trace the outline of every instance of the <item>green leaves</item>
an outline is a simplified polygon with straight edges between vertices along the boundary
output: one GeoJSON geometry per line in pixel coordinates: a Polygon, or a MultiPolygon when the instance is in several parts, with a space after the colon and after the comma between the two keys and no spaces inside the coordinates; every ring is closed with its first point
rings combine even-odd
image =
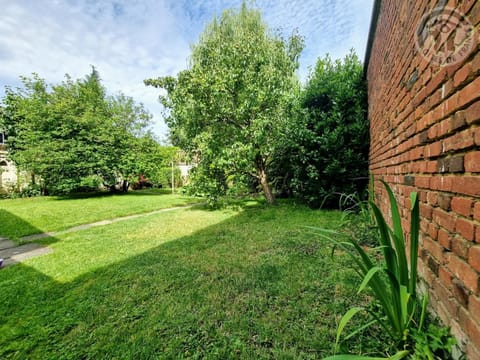
{"type": "MultiPolygon", "coordinates": [[[[407,252],[399,209],[393,192],[386,182],[381,181],[385,187],[390,200],[390,208],[392,228],[388,225],[386,220],[378,206],[371,201],[370,205],[377,223],[379,233],[380,249],[383,254],[383,259],[379,262],[374,258],[353,239],[349,238],[349,247],[335,240],[331,240],[336,246],[340,246],[349,253],[356,265],[356,270],[362,278],[362,282],[359,288],[359,292],[363,290],[368,286],[372,292],[375,300],[380,306],[382,314],[371,313],[374,320],[379,323],[398,345],[400,349],[405,349],[411,339],[412,334],[422,330],[426,308],[426,298],[420,307],[416,292],[419,225],[419,200],[416,193],[411,193],[410,232],[410,263],[407,259],[407,252]],[[420,316],[420,321],[416,323],[417,316],[420,316]]],[[[337,329],[336,348],[344,328],[353,316],[363,309],[354,307],[344,315],[337,329]]],[[[333,356],[327,359],[369,359],[368,357],[342,356],[333,356]]],[[[410,353],[411,349],[399,352],[391,358],[400,359],[410,353]]],[[[350,337],[361,329],[370,325],[370,322],[346,337],[350,337]]]]}
{"type": "Polygon", "coordinates": [[[282,146],[277,149],[275,176],[285,177],[290,191],[313,207],[338,207],[341,194],[361,193],[366,187],[368,173],[369,127],[367,115],[366,87],[363,78],[363,66],[353,51],[342,60],[333,61],[328,57],[318,59],[316,67],[312,70],[305,86],[295,100],[297,109],[292,109],[292,115],[286,129],[286,134],[282,139],[282,146]]]}
{"type": "Polygon", "coordinates": [[[65,193],[78,190],[92,184],[102,183],[113,185],[118,178],[125,178],[132,173],[137,173],[142,170],[137,165],[139,143],[146,137],[151,137],[145,130],[150,123],[151,115],[140,105],[136,104],[132,99],[121,94],[116,96],[108,97],[96,70],[92,67],[92,72],[83,79],[73,80],[67,75],[62,83],[48,87],[35,73],[31,78],[22,77],[23,88],[8,89],[2,101],[5,110],[1,115],[6,131],[9,136],[8,149],[10,155],[20,168],[32,172],[41,181],[44,191],[65,193]]]}
{"type": "Polygon", "coordinates": [[[167,107],[167,123],[170,129],[172,142],[198,158],[199,162],[192,184],[203,187],[207,192],[218,191],[216,195],[223,194],[233,185],[225,179],[245,179],[247,183],[253,178],[262,183],[265,194],[270,192],[268,180],[264,182],[273,150],[286,126],[288,105],[291,91],[296,86],[295,71],[298,66],[298,58],[303,46],[303,40],[296,34],[286,41],[272,34],[262,20],[260,11],[249,9],[244,3],[240,9],[227,10],[206,27],[197,44],[193,45],[190,68],[178,74],[176,78],[167,77],[145,80],[145,84],[165,89],[168,95],[161,98],[162,104],[167,107]],[[205,181],[211,183],[205,187],[205,181]]]}

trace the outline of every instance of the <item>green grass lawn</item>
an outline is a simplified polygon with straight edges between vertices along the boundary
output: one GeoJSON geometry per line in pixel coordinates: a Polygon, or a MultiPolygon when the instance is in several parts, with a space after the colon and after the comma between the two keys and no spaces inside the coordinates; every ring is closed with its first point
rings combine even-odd
{"type": "Polygon", "coordinates": [[[127,215],[147,212],[155,210],[194,202],[200,200],[178,195],[171,195],[162,190],[150,190],[134,191],[124,194],[99,194],[95,196],[60,197],[41,197],[22,199],[0,200],[0,235],[12,239],[17,239],[23,236],[42,232],[57,231],[78,225],[127,215]]]}
{"type": "Polygon", "coordinates": [[[342,256],[331,257],[331,250],[324,241],[311,234],[305,226],[336,227],[340,217],[338,212],[316,211],[287,202],[270,208],[251,201],[238,209],[211,211],[196,207],[157,214],[69,234],[43,241],[54,249],[53,253],[0,270],[0,358],[31,359],[166,359],[189,358],[220,359],[316,359],[331,354],[338,319],[355,300],[357,280],[347,266],[349,260],[342,256]]]}

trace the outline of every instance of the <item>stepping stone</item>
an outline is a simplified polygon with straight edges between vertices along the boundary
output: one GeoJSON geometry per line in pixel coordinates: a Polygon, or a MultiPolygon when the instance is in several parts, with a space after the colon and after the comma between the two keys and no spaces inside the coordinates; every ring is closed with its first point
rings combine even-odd
{"type": "Polygon", "coordinates": [[[17,246],[18,245],[14,242],[10,240],[3,238],[1,239],[0,240],[0,250],[2,250],[12,248],[17,246]]]}
{"type": "Polygon", "coordinates": [[[29,243],[31,244],[27,244],[6,249],[0,251],[0,258],[4,258],[3,265],[4,266],[12,265],[23,261],[30,258],[50,253],[52,252],[52,249],[43,245],[38,244],[34,243],[29,243]]]}
{"type": "Polygon", "coordinates": [[[50,233],[42,233],[25,236],[20,238],[20,240],[24,242],[28,242],[36,240],[38,240],[54,236],[54,233],[52,232],[48,232],[50,233]]]}

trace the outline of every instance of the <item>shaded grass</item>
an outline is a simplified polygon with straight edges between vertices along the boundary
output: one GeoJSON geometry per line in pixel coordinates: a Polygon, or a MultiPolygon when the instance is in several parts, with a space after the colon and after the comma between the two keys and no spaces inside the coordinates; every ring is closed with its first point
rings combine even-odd
{"type": "Polygon", "coordinates": [[[200,200],[182,196],[165,194],[165,190],[154,190],[131,191],[125,194],[84,194],[68,197],[43,197],[0,200],[0,236],[14,239],[39,232],[59,231],[74,226],[117,217],[147,212],[159,209],[182,205],[200,200]]]}
{"type": "Polygon", "coordinates": [[[351,271],[346,269],[347,259],[342,256],[330,257],[331,250],[306,230],[304,226],[336,227],[340,217],[338,212],[315,211],[289,204],[269,208],[251,205],[240,210],[209,211],[194,209],[179,210],[65,235],[51,241],[53,253],[0,271],[0,358],[65,359],[93,358],[142,359],[202,358],[215,359],[314,359],[330,354],[335,338],[336,320],[354,300],[357,283],[351,271]]]}

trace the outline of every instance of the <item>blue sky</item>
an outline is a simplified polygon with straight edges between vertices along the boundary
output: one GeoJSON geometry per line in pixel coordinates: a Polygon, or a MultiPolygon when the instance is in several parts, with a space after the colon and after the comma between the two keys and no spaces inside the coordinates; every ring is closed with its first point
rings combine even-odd
{"type": "MultiPolygon", "coordinates": [[[[158,90],[143,86],[143,79],[157,76],[174,75],[187,67],[191,44],[196,42],[205,25],[211,21],[215,15],[220,15],[223,9],[240,6],[242,0],[9,0],[0,0],[0,88],[0,97],[4,95],[4,86],[19,86],[19,75],[30,75],[33,71],[50,83],[59,83],[67,72],[74,78],[82,77],[89,73],[90,65],[94,65],[100,73],[103,83],[111,93],[122,92],[140,102],[154,115],[154,131],[163,139],[167,132],[161,116],[161,108],[157,101],[158,90]]],[[[299,76],[305,81],[311,68],[319,57],[329,53],[334,58],[342,57],[353,47],[363,60],[367,41],[373,0],[256,0],[253,5],[261,10],[264,19],[270,27],[288,35],[296,28],[305,39],[305,48],[300,59],[301,65],[299,76]]]]}

